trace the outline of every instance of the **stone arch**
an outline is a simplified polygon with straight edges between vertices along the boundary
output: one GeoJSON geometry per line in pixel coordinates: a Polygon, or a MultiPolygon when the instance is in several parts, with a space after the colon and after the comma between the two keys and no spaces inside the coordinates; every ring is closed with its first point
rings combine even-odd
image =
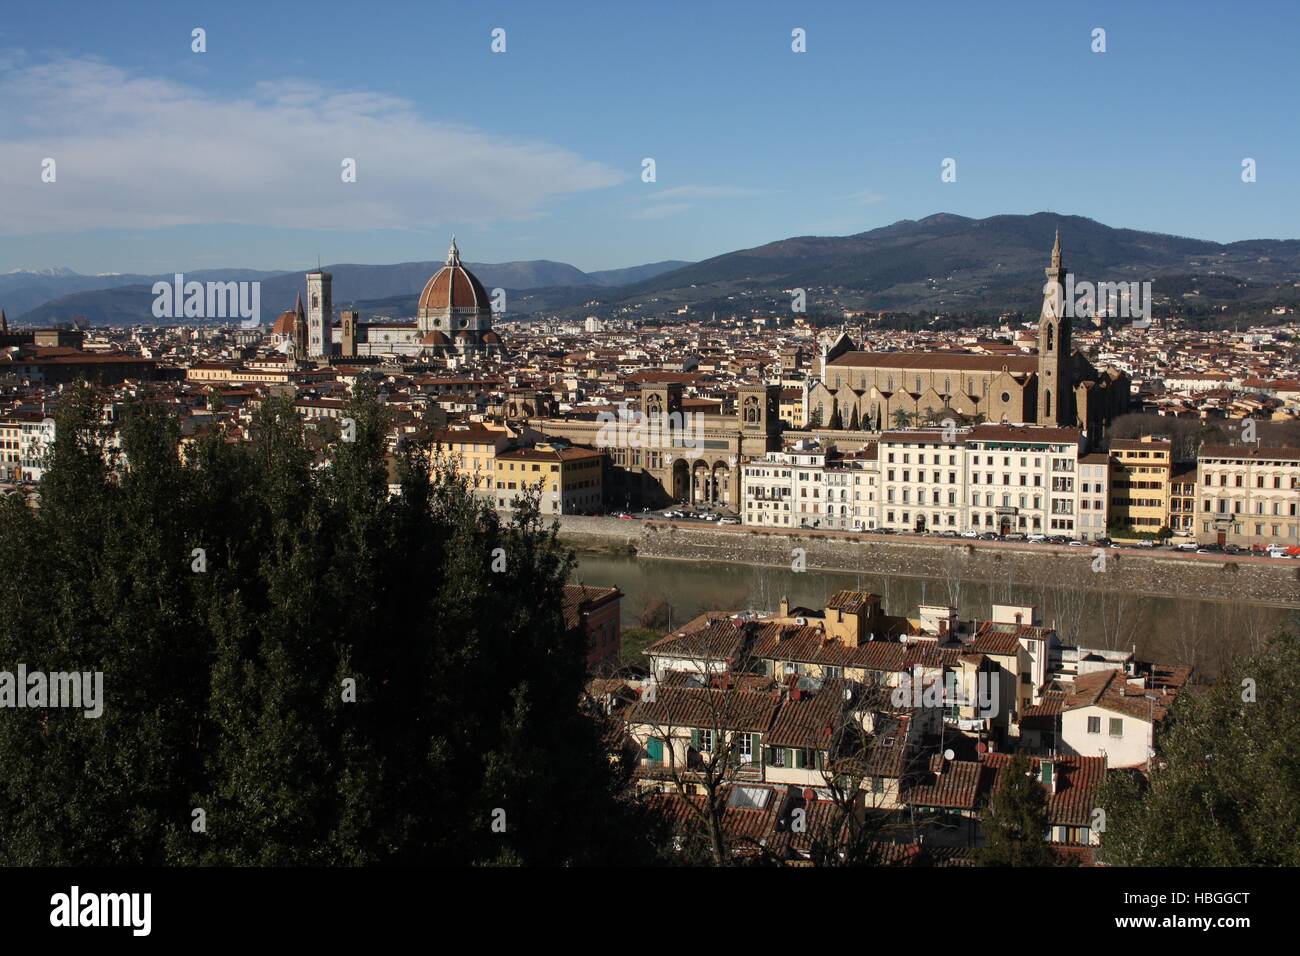
{"type": "Polygon", "coordinates": [[[672,465],[671,491],[673,499],[679,502],[688,503],[692,500],[691,495],[692,487],[691,483],[690,466],[685,458],[677,458],[672,465]]]}
{"type": "Polygon", "coordinates": [[[702,460],[696,460],[692,466],[691,473],[691,502],[697,504],[709,504],[712,499],[710,495],[712,474],[708,464],[702,460]]]}
{"type": "Polygon", "coordinates": [[[711,472],[711,479],[713,496],[712,500],[716,503],[728,506],[732,505],[730,492],[731,478],[731,468],[725,460],[719,460],[712,465],[711,472]]]}

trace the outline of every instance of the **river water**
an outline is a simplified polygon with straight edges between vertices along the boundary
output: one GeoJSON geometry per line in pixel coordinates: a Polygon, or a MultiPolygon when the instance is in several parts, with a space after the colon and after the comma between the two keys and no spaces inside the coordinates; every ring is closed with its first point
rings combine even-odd
{"type": "Polygon", "coordinates": [[[796,573],[790,570],[723,563],[641,558],[623,554],[580,552],[572,580],[598,586],[616,586],[623,592],[622,621],[624,628],[640,627],[648,606],[666,601],[671,611],[671,627],[679,626],[705,611],[776,610],[783,595],[794,605],[822,608],[829,597],[841,589],[865,590],[881,595],[886,614],[915,616],[919,604],[957,604],[962,618],[988,618],[992,602],[1037,605],[1043,624],[1056,626],[1066,642],[1106,648],[1137,647],[1139,656],[1171,663],[1190,663],[1211,674],[1225,655],[1251,650],[1281,630],[1300,633],[1300,611],[1254,604],[1201,601],[1185,598],[1153,598],[1093,591],[1000,584],[963,583],[955,595],[942,580],[861,573],[814,571],[796,573]]]}

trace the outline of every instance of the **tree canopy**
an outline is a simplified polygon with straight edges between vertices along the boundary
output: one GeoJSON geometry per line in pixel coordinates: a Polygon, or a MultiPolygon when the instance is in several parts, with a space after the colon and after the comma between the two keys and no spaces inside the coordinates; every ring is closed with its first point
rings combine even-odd
{"type": "Polygon", "coordinates": [[[1105,813],[1102,858],[1110,864],[1150,866],[1300,866],[1300,845],[1290,836],[1300,830],[1300,683],[1300,637],[1280,635],[1257,654],[1234,658],[1212,687],[1201,693],[1184,693],[1176,700],[1156,741],[1156,754],[1148,779],[1136,774],[1109,774],[1097,801],[1105,813]]]}
{"type": "Polygon", "coordinates": [[[364,392],[352,402],[355,440],[336,442],[322,458],[311,451],[301,421],[288,401],[268,399],[255,414],[247,443],[229,443],[216,431],[179,450],[178,426],[164,408],[129,407],[112,435],[89,392],[73,392],[60,403],[55,441],[36,508],[14,496],[0,503],[0,671],[103,672],[103,714],[97,719],[67,708],[0,709],[0,863],[11,865],[220,864],[562,864],[642,862],[652,857],[651,828],[578,701],[583,685],[584,647],[566,639],[561,593],[572,561],[531,503],[503,521],[419,440],[388,450],[382,405],[364,392]],[[390,462],[401,494],[389,495],[390,462]]]}
{"type": "Polygon", "coordinates": [[[977,852],[977,861],[984,866],[1050,866],[1053,862],[1050,849],[1045,837],[1048,829],[1045,792],[1031,773],[1031,765],[1026,755],[1018,753],[1000,775],[1000,784],[991,799],[982,820],[983,844],[977,852]]]}

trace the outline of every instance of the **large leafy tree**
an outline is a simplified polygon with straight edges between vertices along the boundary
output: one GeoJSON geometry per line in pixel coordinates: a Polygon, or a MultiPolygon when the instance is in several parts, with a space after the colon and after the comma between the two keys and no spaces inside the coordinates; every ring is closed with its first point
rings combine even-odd
{"type": "Polygon", "coordinates": [[[214,431],[177,454],[179,436],[169,415],[151,406],[128,407],[112,437],[88,391],[65,396],[38,509],[11,498],[0,507],[0,670],[103,671],[105,708],[97,720],[68,709],[40,708],[0,711],[0,864],[168,864],[597,863],[647,861],[656,853],[645,812],[603,749],[599,729],[579,710],[584,648],[566,640],[561,601],[572,558],[542,524],[534,502],[503,522],[419,441],[390,449],[382,404],[362,389],[353,404],[348,438],[317,452],[289,403],[270,399],[256,413],[247,443],[231,443],[214,431]]]}
{"type": "Polygon", "coordinates": [[[1300,830],[1300,669],[1300,637],[1279,636],[1257,654],[1235,658],[1205,693],[1183,692],[1172,708],[1156,743],[1156,753],[1149,776],[1110,773],[1097,801],[1107,816],[1101,856],[1110,864],[1150,866],[1300,866],[1300,845],[1288,836],[1300,830]]]}

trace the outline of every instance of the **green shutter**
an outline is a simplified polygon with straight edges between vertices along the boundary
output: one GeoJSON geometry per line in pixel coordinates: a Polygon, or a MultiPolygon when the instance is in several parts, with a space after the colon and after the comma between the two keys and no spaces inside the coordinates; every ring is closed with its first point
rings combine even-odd
{"type": "Polygon", "coordinates": [[[663,741],[656,737],[652,737],[647,740],[646,748],[649,759],[655,763],[662,763],[664,754],[663,741]]]}
{"type": "Polygon", "coordinates": [[[774,748],[770,747],[764,747],[764,762],[769,765],[773,763],[775,759],[774,752],[774,748]]]}
{"type": "Polygon", "coordinates": [[[700,733],[698,729],[692,729],[691,734],[691,747],[697,751],[700,751],[700,733]]]}

